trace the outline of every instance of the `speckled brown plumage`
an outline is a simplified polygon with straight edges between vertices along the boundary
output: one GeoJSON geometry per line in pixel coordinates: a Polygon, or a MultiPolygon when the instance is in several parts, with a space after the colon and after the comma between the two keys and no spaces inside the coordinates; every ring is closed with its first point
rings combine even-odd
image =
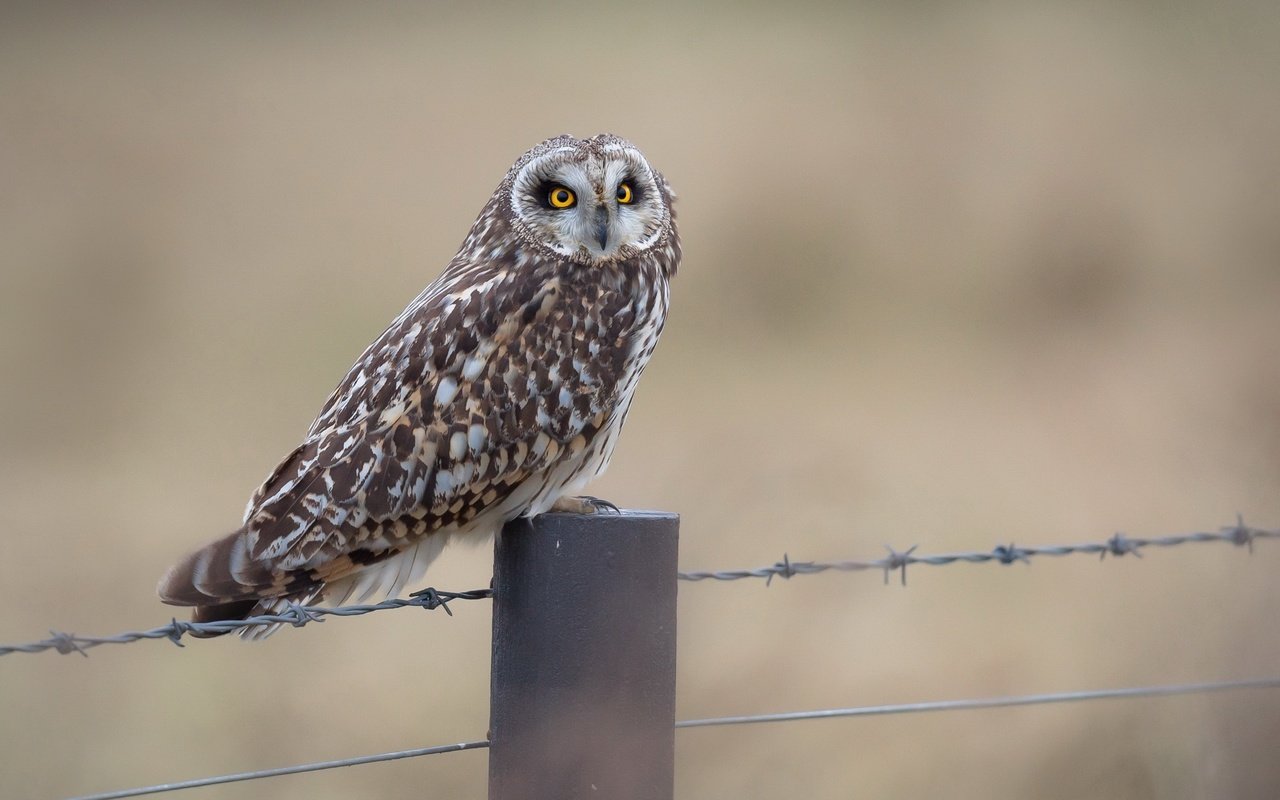
{"type": "Polygon", "coordinates": [[[657,342],[668,307],[668,284],[681,258],[668,185],[630,143],[603,134],[585,141],[563,136],[545,141],[519,158],[489,201],[454,259],[363,354],[327,401],[302,443],[282,461],[249,502],[242,528],[185,558],[162,579],[159,591],[164,602],[196,606],[196,620],[234,618],[277,609],[285,602],[394,594],[418,576],[452,534],[490,534],[511,518],[542,513],[560,498],[577,490],[606,469],[639,377],[657,342]],[[576,197],[572,208],[552,207],[547,193],[563,185],[576,197]]]}

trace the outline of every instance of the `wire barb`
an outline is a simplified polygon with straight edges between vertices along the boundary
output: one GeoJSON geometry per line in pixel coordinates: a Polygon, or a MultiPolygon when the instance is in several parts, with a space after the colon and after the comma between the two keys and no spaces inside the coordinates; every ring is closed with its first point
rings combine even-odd
{"type": "Polygon", "coordinates": [[[428,610],[443,609],[449,617],[454,615],[448,605],[450,601],[462,599],[466,600],[492,598],[492,589],[484,590],[472,590],[464,592],[458,592],[440,591],[433,587],[430,587],[411,593],[410,597],[420,601],[421,607],[428,610]]]}
{"type": "MultiPolygon", "coordinates": [[[[784,553],[781,562],[776,562],[774,566],[778,571],[766,577],[766,587],[768,587],[774,577],[780,577],[784,579],[789,579],[797,574],[799,574],[792,564],[787,553],[784,553]]],[[[803,566],[809,562],[805,562],[796,566],[803,566]]]]}
{"type": "Polygon", "coordinates": [[[50,641],[52,648],[57,650],[61,654],[67,654],[75,652],[87,658],[88,655],[83,646],[78,642],[77,637],[73,634],[66,633],[50,630],[51,637],[50,641]]]}
{"type": "Polygon", "coordinates": [[[886,544],[885,548],[890,552],[888,558],[884,559],[884,585],[888,584],[889,576],[892,571],[900,571],[900,577],[901,585],[905,587],[907,583],[906,576],[907,566],[914,562],[912,555],[919,545],[912,546],[905,551],[899,552],[892,547],[886,544]]]}
{"type": "Polygon", "coordinates": [[[171,619],[170,627],[173,628],[167,637],[173,644],[181,648],[185,648],[185,644],[181,641],[182,636],[189,632],[190,623],[186,621],[180,621],[175,617],[171,619]]]}
{"type": "Polygon", "coordinates": [[[1231,541],[1238,546],[1247,546],[1250,555],[1254,554],[1254,540],[1260,532],[1264,534],[1267,532],[1253,529],[1245,525],[1242,514],[1238,512],[1236,525],[1222,528],[1222,533],[1231,535],[1231,541]]]}
{"type": "Polygon", "coordinates": [[[1141,540],[1133,540],[1127,537],[1122,532],[1116,532],[1107,542],[1107,549],[1101,553],[1100,559],[1105,559],[1105,556],[1109,553],[1117,557],[1132,553],[1135,557],[1141,558],[1141,554],[1138,550],[1141,540]]]}
{"type": "Polygon", "coordinates": [[[1024,563],[1030,565],[1030,560],[1027,553],[1019,549],[1012,542],[1008,545],[1002,545],[998,546],[993,550],[993,554],[999,563],[1007,565],[1017,562],[1024,563]]]}

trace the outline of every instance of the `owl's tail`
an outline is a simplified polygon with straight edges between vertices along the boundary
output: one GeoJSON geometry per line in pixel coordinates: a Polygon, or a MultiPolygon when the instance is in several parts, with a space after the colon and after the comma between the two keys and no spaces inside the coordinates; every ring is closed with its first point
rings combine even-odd
{"type": "MultiPolygon", "coordinates": [[[[188,555],[168,570],[156,588],[162,601],[171,605],[194,606],[192,623],[242,620],[252,616],[283,612],[293,603],[302,604],[310,602],[323,590],[324,584],[305,571],[283,576],[275,574],[265,565],[249,555],[247,536],[239,530],[188,555]]],[[[276,624],[241,629],[242,638],[264,638],[280,627],[276,624]]],[[[215,637],[231,631],[198,632],[191,630],[191,635],[201,638],[215,637]]]]}
{"type": "MultiPolygon", "coordinates": [[[[444,534],[430,535],[402,550],[387,550],[356,560],[349,554],[333,558],[321,571],[312,569],[274,570],[250,554],[246,536],[238,531],[187,556],[164,575],[157,588],[161,600],[171,605],[194,606],[192,621],[198,623],[237,620],[262,615],[287,613],[294,606],[311,604],[327,600],[339,605],[354,597],[356,603],[398,596],[405,587],[419,581],[446,541],[444,534]]],[[[264,639],[285,623],[272,623],[239,629],[242,639],[264,639]]],[[[194,632],[190,634],[205,639],[225,632],[194,632]]]]}

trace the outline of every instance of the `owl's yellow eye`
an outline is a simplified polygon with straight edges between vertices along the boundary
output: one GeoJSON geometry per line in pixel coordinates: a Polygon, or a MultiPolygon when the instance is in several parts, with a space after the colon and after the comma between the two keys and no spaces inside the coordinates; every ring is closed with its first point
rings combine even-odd
{"type": "Polygon", "coordinates": [[[630,204],[634,198],[632,187],[629,183],[623,182],[618,187],[616,195],[617,201],[622,204],[630,204]]]}
{"type": "Polygon", "coordinates": [[[562,186],[558,186],[551,189],[548,195],[548,201],[553,208],[560,209],[568,208],[574,205],[576,201],[576,197],[572,191],[562,186]]]}

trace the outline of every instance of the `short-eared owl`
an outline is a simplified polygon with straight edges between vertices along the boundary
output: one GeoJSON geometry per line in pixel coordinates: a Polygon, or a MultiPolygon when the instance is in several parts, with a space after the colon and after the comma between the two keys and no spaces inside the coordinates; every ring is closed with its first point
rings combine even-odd
{"type": "Polygon", "coordinates": [[[573,495],[607,467],[639,378],[663,330],[672,279],[681,257],[669,186],[632,144],[609,134],[581,140],[566,135],[546,140],[520,157],[494,192],[451,262],[364,352],[321,409],[302,443],[286,457],[250,499],[241,528],[186,557],[164,576],[157,591],[166,603],[195,606],[194,621],[237,619],[299,603],[392,597],[422,574],[450,536],[491,534],[511,519],[557,508],[583,509],[573,495]]]}

